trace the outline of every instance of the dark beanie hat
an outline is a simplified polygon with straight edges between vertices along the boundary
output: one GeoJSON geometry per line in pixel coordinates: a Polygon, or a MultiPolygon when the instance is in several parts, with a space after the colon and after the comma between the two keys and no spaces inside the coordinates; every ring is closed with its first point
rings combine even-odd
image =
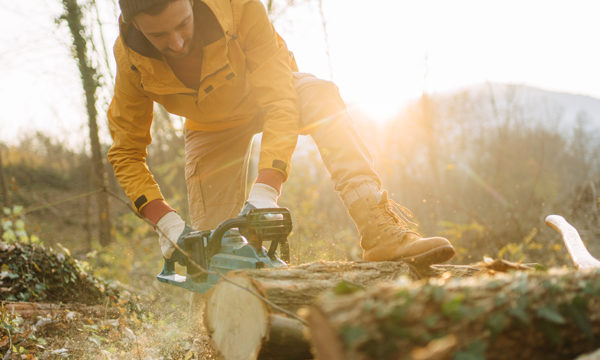
{"type": "Polygon", "coordinates": [[[119,4],[121,9],[122,14],[122,18],[124,22],[130,22],[136,15],[145,10],[150,8],[155,5],[161,3],[167,2],[170,0],[119,0],[119,4]]]}

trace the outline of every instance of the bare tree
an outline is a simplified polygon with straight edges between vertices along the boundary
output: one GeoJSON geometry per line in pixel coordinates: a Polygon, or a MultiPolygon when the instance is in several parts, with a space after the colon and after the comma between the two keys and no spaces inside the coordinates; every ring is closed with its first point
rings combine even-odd
{"type": "MultiPolygon", "coordinates": [[[[76,0],[62,0],[63,5],[65,12],[61,19],[66,21],[73,38],[73,49],[74,57],[78,64],[86,99],[86,105],[88,116],[88,122],[91,148],[92,152],[92,164],[94,171],[94,186],[97,188],[107,188],[106,176],[98,133],[96,101],[96,92],[99,87],[98,76],[96,69],[92,66],[89,58],[86,38],[84,37],[85,31],[82,22],[83,16],[81,7],[76,0]]],[[[107,191],[97,193],[96,197],[98,210],[99,232],[99,241],[102,246],[108,245],[111,241],[111,227],[109,201],[107,191]]]]}
{"type": "Polygon", "coordinates": [[[12,207],[11,202],[10,195],[8,191],[8,185],[5,176],[4,166],[2,160],[2,153],[3,147],[4,146],[0,145],[0,188],[2,192],[3,206],[6,207],[12,207]]]}

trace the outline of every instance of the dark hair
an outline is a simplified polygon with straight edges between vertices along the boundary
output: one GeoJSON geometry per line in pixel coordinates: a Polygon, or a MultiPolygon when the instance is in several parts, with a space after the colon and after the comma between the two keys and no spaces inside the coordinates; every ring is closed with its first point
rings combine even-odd
{"type": "Polygon", "coordinates": [[[154,16],[160,14],[171,2],[178,1],[176,0],[163,0],[165,1],[160,1],[149,7],[144,9],[139,12],[154,16]]]}
{"type": "Polygon", "coordinates": [[[119,0],[119,3],[121,10],[122,15],[125,22],[130,22],[137,14],[141,13],[145,13],[151,15],[157,15],[161,13],[170,3],[179,0],[119,0]]]}

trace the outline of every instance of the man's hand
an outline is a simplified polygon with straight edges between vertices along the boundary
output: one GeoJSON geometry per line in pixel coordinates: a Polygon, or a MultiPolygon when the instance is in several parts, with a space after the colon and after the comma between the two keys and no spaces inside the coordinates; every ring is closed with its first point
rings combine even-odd
{"type": "MultiPolygon", "coordinates": [[[[180,246],[183,246],[183,237],[194,230],[184,222],[184,221],[176,212],[172,211],[166,214],[157,222],[156,226],[159,237],[159,243],[163,256],[167,259],[171,259],[176,249],[172,243],[176,243],[180,246]]],[[[181,261],[185,260],[180,252],[177,252],[177,256],[173,260],[181,261]]]]}
{"type": "Polygon", "coordinates": [[[244,215],[248,213],[251,209],[274,208],[278,208],[277,199],[278,201],[279,193],[276,189],[269,185],[257,182],[253,186],[248,197],[248,198],[240,215],[244,215]]]}

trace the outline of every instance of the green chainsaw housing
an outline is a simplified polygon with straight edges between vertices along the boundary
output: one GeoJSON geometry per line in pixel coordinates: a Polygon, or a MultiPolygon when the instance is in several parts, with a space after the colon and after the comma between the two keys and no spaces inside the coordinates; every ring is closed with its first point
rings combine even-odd
{"type": "Polygon", "coordinates": [[[175,262],[165,259],[163,270],[156,278],[161,282],[181,287],[194,292],[204,293],[214,286],[221,276],[232,270],[286,267],[289,260],[289,247],[287,238],[292,229],[292,223],[289,210],[282,208],[271,208],[267,209],[253,209],[248,214],[224,221],[215,230],[195,231],[185,236],[179,245],[192,261],[185,261],[186,275],[177,274],[175,270],[175,262]],[[271,242],[268,250],[263,246],[263,242],[271,242]],[[281,259],[277,254],[278,247],[281,254],[281,259]],[[203,269],[197,269],[194,263],[198,265],[203,269]],[[202,270],[207,269],[208,273],[202,270]]]}

